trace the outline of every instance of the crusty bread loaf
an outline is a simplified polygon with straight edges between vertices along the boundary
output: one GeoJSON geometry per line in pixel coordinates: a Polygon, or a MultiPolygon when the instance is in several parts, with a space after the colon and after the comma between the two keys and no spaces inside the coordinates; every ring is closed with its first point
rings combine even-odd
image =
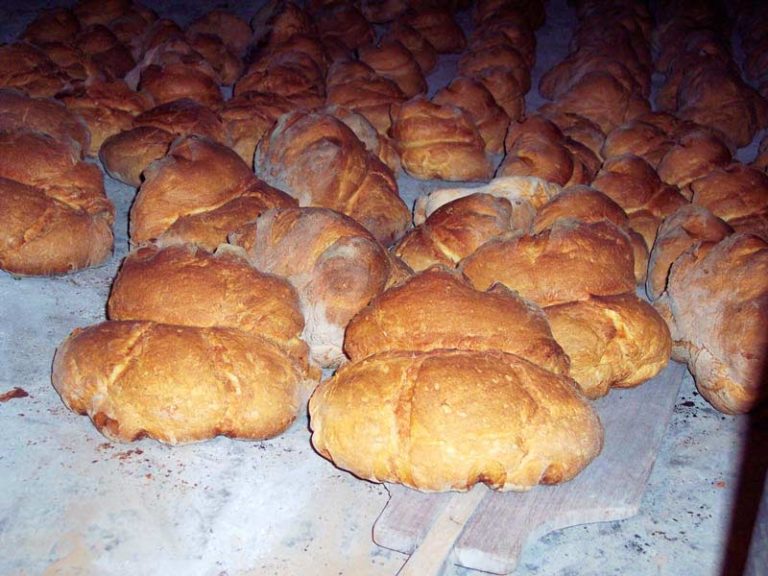
{"type": "Polygon", "coordinates": [[[704,176],[718,166],[728,165],[731,161],[731,153],[726,145],[715,135],[705,129],[693,129],[680,136],[676,144],[666,153],[657,167],[659,177],[666,183],[683,188],[696,179],[704,176]]]}
{"type": "Polygon", "coordinates": [[[0,89],[0,131],[7,131],[11,132],[20,130],[29,131],[45,134],[62,143],[71,145],[78,155],[84,155],[88,152],[91,142],[91,135],[87,125],[82,118],[69,110],[59,102],[51,99],[39,99],[29,97],[17,90],[9,89],[0,89]]]}
{"type": "Polygon", "coordinates": [[[426,93],[427,89],[426,81],[419,65],[414,56],[403,44],[396,40],[387,40],[382,42],[377,46],[372,44],[360,47],[358,51],[360,59],[369,66],[378,74],[396,83],[406,97],[410,98],[420,94],[426,93]]]}
{"type": "Polygon", "coordinates": [[[424,491],[466,490],[479,481],[499,490],[526,490],[538,484],[554,484],[570,480],[601,451],[603,430],[596,414],[576,390],[572,380],[554,374],[516,356],[493,351],[384,352],[347,365],[316,389],[309,406],[313,445],[320,454],[359,477],[378,482],[396,482],[424,491]]]}
{"type": "Polygon", "coordinates": [[[227,46],[238,56],[243,56],[251,42],[252,32],[247,22],[231,12],[220,9],[214,9],[193,21],[186,30],[192,35],[201,34],[212,34],[222,39],[227,46]]]}
{"type": "Polygon", "coordinates": [[[555,339],[563,348],[570,359],[570,375],[579,385],[586,396],[592,398],[603,396],[613,387],[634,387],[653,377],[665,367],[670,357],[672,341],[666,323],[650,304],[642,300],[632,292],[613,296],[593,296],[587,299],[548,307],[544,309],[555,339]]]}
{"type": "Polygon", "coordinates": [[[207,106],[215,106],[221,103],[223,99],[214,75],[202,66],[174,62],[163,66],[155,64],[149,65],[142,71],[139,86],[141,92],[148,95],[158,104],[163,104],[186,98],[207,106]]]}
{"type": "Polygon", "coordinates": [[[500,284],[485,292],[477,291],[457,272],[437,266],[415,275],[379,295],[348,324],[343,349],[353,362],[372,355],[385,352],[410,350],[424,352],[442,349],[457,349],[479,351],[497,350],[517,355],[557,374],[568,375],[569,359],[554,339],[542,310],[500,284]],[[447,308],[453,313],[445,314],[447,308]]]}
{"type": "Polygon", "coordinates": [[[234,84],[241,75],[243,71],[244,65],[242,59],[235,55],[232,49],[228,48],[224,41],[217,35],[204,33],[188,34],[188,39],[190,46],[204,58],[211,66],[215,72],[220,84],[229,86],[234,84]]]}
{"type": "Polygon", "coordinates": [[[435,49],[423,35],[414,28],[403,22],[394,22],[383,36],[383,40],[388,41],[398,41],[410,51],[421,69],[422,74],[427,75],[433,70],[437,62],[437,53],[435,49]]]}
{"type": "Polygon", "coordinates": [[[324,38],[331,38],[340,42],[352,50],[358,49],[375,41],[376,35],[373,27],[354,4],[345,2],[333,4],[317,9],[312,15],[320,36],[324,38]]]}
{"type": "Polygon", "coordinates": [[[77,205],[69,204],[48,193],[44,189],[26,185],[0,177],[0,269],[18,275],[52,275],[65,273],[102,263],[111,255],[113,243],[111,211],[90,212],[77,205]]]}
{"type": "Polygon", "coordinates": [[[33,44],[38,45],[59,42],[65,43],[73,41],[81,28],[80,23],[72,11],[66,8],[51,8],[42,11],[28,24],[22,35],[23,39],[33,44]]]}
{"type": "Polygon", "coordinates": [[[451,267],[456,266],[460,260],[468,256],[488,240],[513,232],[529,232],[535,211],[531,203],[520,198],[515,203],[504,197],[478,192],[467,196],[463,196],[438,208],[421,224],[407,233],[395,246],[394,252],[415,271],[423,270],[435,264],[441,264],[451,267]]]}
{"type": "Polygon", "coordinates": [[[268,209],[296,206],[293,198],[256,178],[233,151],[221,145],[194,137],[190,137],[176,142],[164,159],[151,165],[145,173],[147,179],[141,188],[132,208],[131,219],[131,240],[135,245],[155,238],[164,245],[183,243],[193,243],[212,251],[225,241],[229,233],[268,209]]]}
{"type": "Polygon", "coordinates": [[[178,245],[165,248],[149,245],[132,252],[124,259],[111,291],[106,311],[110,320],[145,320],[159,323],[188,326],[234,328],[269,340],[293,356],[301,366],[307,367],[308,348],[300,338],[304,325],[296,291],[286,280],[260,272],[248,264],[244,253],[240,254],[231,246],[212,254],[191,245],[178,245]]]}
{"type": "Polygon", "coordinates": [[[460,75],[472,78],[481,82],[493,96],[498,104],[512,120],[518,120],[524,115],[525,109],[524,95],[530,87],[530,71],[524,57],[509,43],[485,45],[474,43],[470,49],[464,52],[458,64],[458,71],[460,75]]]}
{"type": "Polygon", "coordinates": [[[150,126],[141,126],[115,134],[106,138],[99,151],[99,157],[107,173],[112,177],[131,186],[138,187],[142,184],[141,174],[151,163],[165,156],[175,135],[163,129],[150,126]]]}
{"type": "Polygon", "coordinates": [[[727,166],[714,168],[709,174],[692,182],[689,186],[692,193],[691,203],[705,207],[716,216],[728,222],[732,220],[767,211],[768,207],[768,176],[759,170],[740,163],[733,163],[727,166]]]}
{"type": "Polygon", "coordinates": [[[559,220],[550,228],[536,235],[523,235],[489,241],[460,263],[460,268],[477,289],[485,290],[498,281],[541,306],[548,306],[587,298],[591,295],[614,295],[634,291],[635,285],[633,250],[629,237],[612,223],[604,221],[587,224],[576,220],[559,220]]]}
{"type": "Polygon", "coordinates": [[[318,111],[330,114],[340,120],[352,130],[368,151],[374,154],[395,174],[402,171],[399,155],[392,141],[388,136],[380,134],[365,116],[348,108],[334,105],[329,105],[318,111]]]}
{"type": "Polygon", "coordinates": [[[492,95],[479,81],[464,77],[457,77],[447,86],[438,91],[433,97],[433,102],[442,105],[453,105],[465,111],[476,125],[485,145],[487,151],[495,154],[504,152],[504,140],[510,120],[506,113],[496,102],[492,95]]]}
{"type": "Polygon", "coordinates": [[[701,394],[717,409],[726,413],[747,413],[766,397],[765,378],[768,332],[765,328],[768,322],[768,243],[755,236],[738,233],[729,236],[718,243],[697,243],[677,258],[671,268],[665,292],[655,305],[669,325],[674,343],[673,357],[688,364],[701,394]]]}
{"type": "Polygon", "coordinates": [[[15,43],[0,46],[0,87],[7,88],[16,88],[31,97],[40,98],[52,97],[62,91],[71,87],[71,78],[55,64],[41,49],[25,43],[15,43]]]}
{"type": "Polygon", "coordinates": [[[303,339],[309,344],[312,360],[324,367],[335,367],[345,360],[342,350],[344,330],[350,319],[384,289],[393,275],[399,277],[400,272],[387,252],[368,231],[349,217],[325,208],[293,208],[267,211],[256,220],[242,227],[230,236],[231,242],[244,248],[252,265],[264,272],[287,278],[298,291],[306,323],[303,339]]]}
{"type": "Polygon", "coordinates": [[[616,128],[607,135],[602,150],[602,157],[609,158],[629,154],[641,157],[653,167],[655,168],[674,144],[674,140],[658,126],[642,121],[643,116],[616,128]]]}
{"type": "Polygon", "coordinates": [[[665,289],[670,268],[675,260],[689,248],[699,241],[718,242],[733,232],[732,227],[703,207],[692,204],[683,206],[665,219],[659,228],[657,236],[650,255],[646,291],[647,295],[653,300],[659,297],[665,289]]]}
{"type": "Polygon", "coordinates": [[[219,435],[256,440],[272,437],[285,430],[295,419],[306,389],[302,370],[285,352],[267,340],[238,330],[222,328],[203,328],[167,325],[150,322],[107,322],[74,331],[58,348],[53,365],[53,384],[67,406],[75,412],[88,415],[99,430],[112,441],[130,442],[146,436],[170,444],[200,441],[219,435]]]}
{"type": "Polygon", "coordinates": [[[487,185],[470,188],[442,188],[421,196],[417,199],[414,209],[414,223],[419,226],[434,212],[442,206],[457,199],[474,194],[481,193],[507,199],[510,203],[526,211],[529,204],[536,211],[562,191],[561,187],[555,184],[536,177],[511,176],[492,179],[487,185]]]}
{"type": "Polygon", "coordinates": [[[487,180],[491,178],[493,169],[485,150],[485,144],[478,130],[467,113],[454,106],[438,104],[420,97],[409,100],[399,108],[392,127],[392,135],[400,154],[403,167],[411,176],[421,179],[440,179],[454,181],[466,181],[487,180]]]}
{"type": "Polygon", "coordinates": [[[410,212],[400,197],[395,179],[391,171],[373,153],[369,152],[348,126],[330,114],[296,111],[282,116],[270,132],[266,134],[257,147],[254,164],[256,174],[270,184],[286,192],[298,200],[299,206],[321,206],[347,214],[367,229],[386,246],[401,236],[409,224],[410,212]]]}
{"type": "Polygon", "coordinates": [[[598,160],[604,157],[602,153],[602,148],[605,142],[606,136],[597,124],[590,120],[577,114],[559,110],[550,107],[542,116],[554,123],[561,131],[566,138],[566,142],[572,141],[580,144],[588,148],[598,160]]]}
{"type": "Polygon", "coordinates": [[[360,4],[362,13],[368,21],[377,24],[382,24],[390,22],[405,12],[409,5],[409,0],[361,0],[360,4]]]}
{"type": "Polygon", "coordinates": [[[403,16],[402,21],[421,33],[439,53],[461,52],[466,46],[466,38],[461,28],[456,22],[452,14],[448,11],[436,8],[410,12],[403,16]]]}

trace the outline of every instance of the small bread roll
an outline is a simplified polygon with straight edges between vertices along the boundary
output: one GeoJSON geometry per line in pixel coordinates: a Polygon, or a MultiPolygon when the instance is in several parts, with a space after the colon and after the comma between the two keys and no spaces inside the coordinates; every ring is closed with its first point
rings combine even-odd
{"type": "Polygon", "coordinates": [[[399,274],[387,252],[370,233],[352,219],[334,211],[322,208],[294,208],[267,211],[255,221],[243,226],[230,236],[230,242],[244,248],[252,265],[263,272],[288,278],[298,292],[306,322],[304,340],[309,344],[311,356],[316,363],[324,367],[336,367],[345,360],[342,350],[344,330],[350,319],[383,290],[393,275],[399,274]]]}
{"type": "Polygon", "coordinates": [[[569,359],[554,339],[542,310],[501,285],[497,285],[486,292],[477,291],[460,274],[441,267],[434,267],[409,278],[379,295],[350,322],[346,331],[344,350],[353,362],[382,352],[409,350],[423,352],[445,349],[457,349],[479,351],[497,350],[517,355],[557,374],[568,375],[569,359]],[[453,310],[454,314],[445,314],[446,307],[453,310]]]}
{"type": "Polygon", "coordinates": [[[666,366],[670,357],[672,341],[666,324],[653,307],[632,293],[611,296],[593,296],[584,300],[544,308],[555,339],[563,348],[570,359],[570,375],[579,385],[587,397],[594,398],[606,395],[612,387],[634,387],[655,376],[666,366]]]}
{"type": "Polygon", "coordinates": [[[658,299],[666,288],[669,271],[674,261],[689,248],[698,242],[703,241],[717,243],[733,232],[733,228],[705,208],[694,204],[683,206],[665,219],[659,228],[657,236],[650,255],[646,291],[647,295],[653,300],[658,299]]]}
{"type": "Polygon", "coordinates": [[[629,237],[612,223],[604,221],[586,224],[575,220],[559,220],[550,228],[536,235],[523,235],[489,241],[460,263],[460,269],[478,290],[486,290],[497,281],[516,291],[522,296],[543,307],[587,298],[592,295],[614,295],[634,291],[635,285],[633,249],[629,237]]]}
{"type": "Polygon", "coordinates": [[[392,128],[392,135],[400,152],[403,167],[411,176],[421,179],[439,179],[453,181],[465,181],[488,180],[492,177],[492,166],[485,152],[485,144],[479,132],[468,115],[456,106],[444,106],[416,97],[401,106],[392,128]]]}
{"type": "Polygon", "coordinates": [[[299,307],[299,299],[293,287],[284,279],[262,273],[250,266],[245,256],[231,249],[211,254],[192,245],[178,245],[165,248],[149,245],[132,252],[124,259],[111,291],[107,307],[108,319],[113,320],[147,320],[159,323],[189,326],[233,328],[264,338],[279,346],[294,357],[300,365],[307,366],[308,348],[300,338],[305,323],[299,307]]]}
{"type": "Polygon", "coordinates": [[[318,387],[309,403],[313,447],[322,455],[361,478],[377,482],[396,482],[423,491],[466,490],[479,481],[499,490],[526,490],[540,483],[555,484],[569,480],[577,474],[602,450],[602,428],[596,413],[580,395],[571,380],[548,371],[511,354],[493,351],[432,351],[381,353],[347,365],[318,387]]]}
{"type": "Polygon", "coordinates": [[[439,53],[454,53],[461,52],[466,46],[466,38],[461,28],[456,22],[453,16],[449,11],[436,8],[412,12],[403,16],[402,21],[418,31],[435,49],[439,53]]]}
{"type": "Polygon", "coordinates": [[[768,243],[755,236],[738,233],[729,236],[718,243],[696,244],[677,258],[671,268],[665,292],[655,305],[669,325],[674,343],[673,357],[688,364],[700,393],[717,409],[728,414],[747,413],[767,396],[764,385],[768,333],[765,329],[768,320],[768,243]]]}
{"type": "Polygon", "coordinates": [[[388,245],[401,236],[409,224],[410,212],[400,197],[395,179],[391,171],[373,153],[369,152],[351,129],[338,119],[328,114],[297,111],[282,116],[274,127],[260,142],[255,153],[254,165],[256,174],[270,184],[286,192],[298,200],[300,206],[319,206],[336,210],[354,218],[384,244],[388,245]]]}
{"type": "Polygon", "coordinates": [[[303,371],[284,351],[267,340],[241,331],[225,328],[199,328],[140,322],[107,322],[74,331],[58,348],[54,359],[52,381],[65,404],[75,412],[88,415],[100,432],[112,441],[127,442],[149,437],[171,445],[206,440],[219,435],[256,440],[270,438],[286,430],[295,419],[306,390],[303,371]]]}
{"type": "Polygon", "coordinates": [[[396,83],[406,97],[410,98],[420,94],[426,93],[427,89],[426,81],[416,60],[413,55],[403,44],[395,40],[381,42],[378,46],[372,44],[360,47],[358,51],[360,60],[369,66],[378,74],[396,83]]]}
{"type": "Polygon", "coordinates": [[[415,271],[424,270],[434,264],[440,264],[453,267],[487,241],[511,232],[529,232],[535,211],[530,202],[520,199],[515,202],[503,197],[480,192],[463,196],[435,210],[423,223],[407,233],[394,248],[394,253],[415,271]]]}
{"type": "Polygon", "coordinates": [[[504,152],[504,140],[510,120],[506,113],[495,101],[492,94],[478,81],[464,77],[457,77],[449,85],[441,89],[433,96],[432,101],[440,105],[453,105],[467,113],[476,126],[485,144],[486,151],[496,154],[504,152]]]}
{"type": "Polygon", "coordinates": [[[341,60],[333,63],[329,69],[327,80],[327,103],[347,108],[365,116],[381,135],[387,135],[392,124],[391,111],[393,105],[405,102],[407,98],[395,82],[379,75],[368,65],[358,61],[350,60],[341,60]]]}

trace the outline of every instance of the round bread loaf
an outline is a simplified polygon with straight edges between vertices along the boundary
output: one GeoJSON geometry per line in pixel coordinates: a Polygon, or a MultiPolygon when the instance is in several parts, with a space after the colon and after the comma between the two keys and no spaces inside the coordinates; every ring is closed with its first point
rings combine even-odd
{"type": "Polygon", "coordinates": [[[230,12],[222,9],[214,9],[193,21],[189,26],[187,30],[190,35],[209,34],[219,37],[237,56],[243,56],[251,42],[252,32],[247,22],[230,12]]]}
{"type": "Polygon", "coordinates": [[[691,130],[680,137],[675,145],[664,156],[657,167],[659,177],[666,183],[683,188],[696,179],[704,176],[710,172],[716,167],[728,165],[731,161],[732,156],[727,146],[716,136],[703,128],[691,130]]]}
{"type": "Polygon", "coordinates": [[[694,181],[689,185],[692,192],[692,203],[706,208],[716,216],[728,222],[732,220],[763,212],[768,211],[768,175],[755,168],[739,163],[734,163],[724,167],[717,167],[705,176],[694,181]]]}
{"type": "Polygon", "coordinates": [[[54,359],[52,381],[65,404],[75,412],[88,415],[99,430],[112,441],[129,442],[147,436],[170,445],[204,440],[220,435],[258,440],[272,437],[284,431],[294,421],[306,391],[303,371],[283,350],[265,339],[234,329],[177,326],[145,322],[107,322],[74,331],[58,348],[54,359]]]}
{"type": "Polygon", "coordinates": [[[253,222],[245,225],[230,236],[231,243],[244,247],[252,265],[264,272],[287,278],[298,291],[306,324],[303,337],[310,347],[311,356],[316,363],[324,367],[335,367],[345,360],[342,350],[344,331],[351,318],[365,306],[388,285],[391,279],[401,277],[400,269],[388,253],[369,232],[352,219],[332,210],[320,208],[293,208],[281,210],[269,210],[253,222]]]}
{"type": "Polygon", "coordinates": [[[569,360],[553,337],[544,314],[539,307],[523,299],[502,285],[496,285],[486,292],[477,291],[459,274],[442,267],[434,267],[409,278],[379,295],[370,304],[354,317],[347,327],[343,349],[353,362],[372,355],[384,352],[409,350],[421,352],[443,349],[457,349],[479,351],[496,350],[517,355],[557,374],[568,375],[569,360]]]}
{"type": "Polygon", "coordinates": [[[392,136],[400,153],[403,167],[411,176],[421,179],[440,179],[454,181],[468,181],[487,180],[491,178],[493,170],[491,163],[485,152],[485,144],[478,130],[467,113],[452,105],[440,105],[422,98],[415,98],[400,106],[392,127],[392,136]]]}
{"type": "Polygon", "coordinates": [[[314,206],[328,208],[348,215],[370,231],[383,245],[388,245],[401,236],[409,225],[410,212],[400,197],[394,175],[373,153],[369,152],[349,127],[330,114],[295,111],[282,116],[270,132],[266,134],[257,147],[254,162],[255,173],[267,182],[296,198],[300,206],[314,206]]]}
{"type": "Polygon", "coordinates": [[[467,490],[480,481],[498,490],[526,490],[540,483],[553,484],[569,480],[584,468],[601,450],[603,431],[597,415],[568,378],[554,374],[516,356],[495,351],[440,351],[424,352],[395,352],[378,354],[347,365],[317,388],[309,403],[312,444],[320,454],[359,477],[376,482],[395,482],[424,491],[467,490]]]}
{"type": "Polygon", "coordinates": [[[406,97],[410,98],[427,92],[427,83],[414,56],[403,44],[396,40],[382,41],[378,46],[370,45],[360,47],[358,51],[360,59],[369,66],[378,74],[396,83],[406,97]]]}
{"type": "Polygon", "coordinates": [[[156,246],[146,246],[132,252],[124,259],[119,272],[113,284],[107,307],[109,320],[146,320],[160,323],[189,326],[234,328],[269,340],[287,351],[303,366],[307,366],[308,348],[300,338],[304,323],[295,289],[284,279],[262,273],[249,265],[244,254],[238,254],[233,246],[213,254],[189,245],[178,245],[162,249],[156,246]]]}
{"type": "Polygon", "coordinates": [[[700,392],[715,408],[726,413],[746,413],[767,396],[764,384],[768,338],[768,271],[768,243],[755,236],[736,232],[717,243],[697,243],[677,258],[671,268],[665,292],[655,305],[669,325],[674,342],[673,357],[688,364],[700,392]]]}
{"type": "Polygon", "coordinates": [[[460,268],[478,290],[485,290],[498,281],[541,306],[548,306],[587,298],[592,295],[614,295],[634,291],[635,285],[633,249],[629,237],[612,223],[604,221],[587,224],[576,220],[559,220],[550,228],[536,235],[523,235],[489,241],[460,263],[460,268]]]}
{"type": "Polygon", "coordinates": [[[667,325],[651,305],[637,297],[633,292],[614,296],[594,296],[584,300],[548,307],[544,310],[555,339],[563,348],[570,359],[570,375],[579,385],[586,396],[592,398],[603,396],[613,387],[634,387],[658,374],[667,364],[670,356],[672,343],[667,325]]]}

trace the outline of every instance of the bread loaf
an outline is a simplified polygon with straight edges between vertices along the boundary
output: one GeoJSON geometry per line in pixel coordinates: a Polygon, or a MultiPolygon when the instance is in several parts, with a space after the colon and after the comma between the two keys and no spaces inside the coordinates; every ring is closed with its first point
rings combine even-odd
{"type": "Polygon", "coordinates": [[[67,406],[75,412],[88,415],[99,430],[112,441],[128,442],[147,436],[170,445],[205,440],[219,435],[256,440],[272,437],[284,431],[294,421],[306,391],[302,370],[281,349],[265,339],[234,329],[185,327],[145,322],[107,322],[75,331],[58,347],[53,365],[53,384],[67,406]]]}
{"type": "Polygon", "coordinates": [[[655,304],[669,325],[674,343],[673,357],[688,364],[700,393],[717,409],[726,413],[742,413],[750,411],[766,396],[764,383],[768,337],[765,327],[768,323],[768,243],[757,237],[744,234],[733,234],[717,243],[697,243],[677,258],[671,268],[665,293],[655,304]]]}
{"type": "Polygon", "coordinates": [[[299,206],[320,206],[343,212],[361,224],[385,245],[400,237],[409,225],[410,212],[400,197],[395,179],[391,171],[373,154],[366,150],[365,146],[343,122],[328,114],[296,111],[282,116],[273,128],[262,140],[257,148],[254,161],[256,174],[271,185],[283,190],[298,200],[299,206]]]}
{"type": "Polygon", "coordinates": [[[402,21],[418,31],[439,53],[461,52],[466,46],[466,37],[449,11],[436,8],[416,11],[404,15],[402,21]]]}
{"type": "Polygon", "coordinates": [[[587,299],[548,307],[544,309],[555,339],[563,348],[570,359],[570,375],[579,385],[586,396],[592,398],[603,396],[613,387],[634,387],[657,375],[667,364],[670,356],[672,343],[667,325],[652,306],[632,293],[611,296],[592,296],[587,299]]]}
{"type": "Polygon", "coordinates": [[[427,89],[426,81],[414,56],[403,44],[395,40],[381,41],[378,46],[372,45],[361,46],[358,51],[360,60],[368,65],[379,75],[396,83],[405,96],[409,98],[421,94],[426,93],[427,89]]]}
{"type": "Polygon", "coordinates": [[[521,235],[489,241],[460,263],[460,268],[478,290],[485,290],[497,282],[517,291],[520,295],[543,307],[587,298],[592,295],[614,295],[633,291],[635,285],[633,252],[630,240],[626,234],[610,222],[583,223],[575,220],[559,220],[550,228],[536,235],[521,235]]]}
{"type": "Polygon", "coordinates": [[[350,319],[384,289],[392,276],[398,276],[400,272],[386,251],[369,232],[352,219],[334,211],[322,208],[293,208],[267,211],[256,220],[243,226],[230,236],[231,242],[244,248],[252,265],[262,272],[281,276],[289,280],[298,291],[306,324],[303,337],[310,347],[311,356],[316,363],[324,367],[336,367],[345,359],[342,350],[344,330],[350,319]]]}
{"type": "Polygon", "coordinates": [[[493,351],[435,351],[431,352],[393,352],[374,355],[341,368],[333,378],[321,384],[311,398],[309,407],[313,446],[320,454],[361,478],[377,482],[395,482],[424,491],[466,490],[479,481],[499,490],[526,490],[540,483],[553,484],[567,481],[581,471],[602,449],[602,428],[597,416],[568,379],[538,367],[514,355],[493,351]]]}
{"type": "Polygon", "coordinates": [[[718,166],[725,166],[731,162],[731,154],[727,146],[717,137],[710,132],[703,129],[693,129],[680,136],[676,144],[664,156],[658,166],[658,175],[666,183],[683,188],[696,179],[704,176],[718,166]]]}
{"type": "Polygon", "coordinates": [[[503,286],[497,285],[486,292],[477,291],[459,274],[442,267],[433,267],[409,278],[379,295],[348,324],[343,349],[353,362],[383,352],[410,350],[422,352],[444,349],[457,349],[479,351],[497,350],[517,355],[557,374],[568,375],[569,360],[553,337],[543,312],[537,307],[503,286]],[[446,309],[452,310],[452,314],[445,314],[446,309]]]}

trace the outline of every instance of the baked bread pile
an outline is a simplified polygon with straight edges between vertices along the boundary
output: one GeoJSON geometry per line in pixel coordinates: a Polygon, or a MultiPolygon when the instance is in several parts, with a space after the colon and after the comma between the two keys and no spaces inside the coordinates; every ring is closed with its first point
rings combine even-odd
{"type": "MultiPolygon", "coordinates": [[[[147,436],[173,445],[220,435],[263,440],[285,431],[302,410],[323,368],[337,372],[316,389],[309,402],[312,442],[319,453],[363,479],[401,483],[426,491],[466,490],[479,481],[505,491],[570,480],[598,455],[603,429],[589,401],[617,387],[635,387],[662,371],[670,356],[688,363],[704,396],[723,412],[747,412],[763,398],[759,376],[765,364],[768,311],[768,181],[759,158],[752,168],[733,161],[734,153],[765,124],[765,101],[740,78],[728,45],[726,19],[711,5],[662,3],[658,27],[642,1],[581,0],[569,55],[540,78],[539,93],[550,101],[534,112],[524,109],[545,5],[539,0],[479,0],[474,3],[421,0],[276,0],[264,3],[249,22],[224,10],[212,10],[184,28],[129,0],[81,0],[72,8],[47,11],[29,25],[21,42],[0,48],[0,204],[0,267],[18,274],[59,273],[102,262],[112,250],[112,210],[96,167],[81,160],[98,156],[109,175],[138,189],[130,211],[130,252],[115,279],[104,323],[75,331],[56,351],[52,381],[65,403],[113,440],[128,441],[147,436]],[[402,170],[416,179],[483,183],[422,192],[412,213],[399,195],[397,175],[402,170]],[[652,71],[667,75],[654,112],[650,104],[652,71]],[[640,284],[654,305],[636,295],[640,284]]],[[[757,23],[745,33],[750,80],[761,80],[757,23]]]]}
{"type": "Polygon", "coordinates": [[[756,4],[752,5],[746,3],[738,7],[737,22],[737,27],[741,40],[741,47],[745,57],[742,64],[742,68],[746,79],[755,86],[764,99],[768,96],[768,18],[763,10],[756,4]]]}
{"type": "Polygon", "coordinates": [[[299,338],[304,325],[296,293],[287,281],[255,271],[241,254],[231,249],[212,254],[188,245],[160,249],[148,245],[128,255],[114,283],[108,306],[109,321],[74,331],[57,349],[53,367],[52,383],[69,409],[89,416],[97,428],[110,439],[125,442],[147,437],[171,444],[205,440],[218,435],[259,440],[280,434],[294,421],[310,388],[306,344],[299,338]]]}

